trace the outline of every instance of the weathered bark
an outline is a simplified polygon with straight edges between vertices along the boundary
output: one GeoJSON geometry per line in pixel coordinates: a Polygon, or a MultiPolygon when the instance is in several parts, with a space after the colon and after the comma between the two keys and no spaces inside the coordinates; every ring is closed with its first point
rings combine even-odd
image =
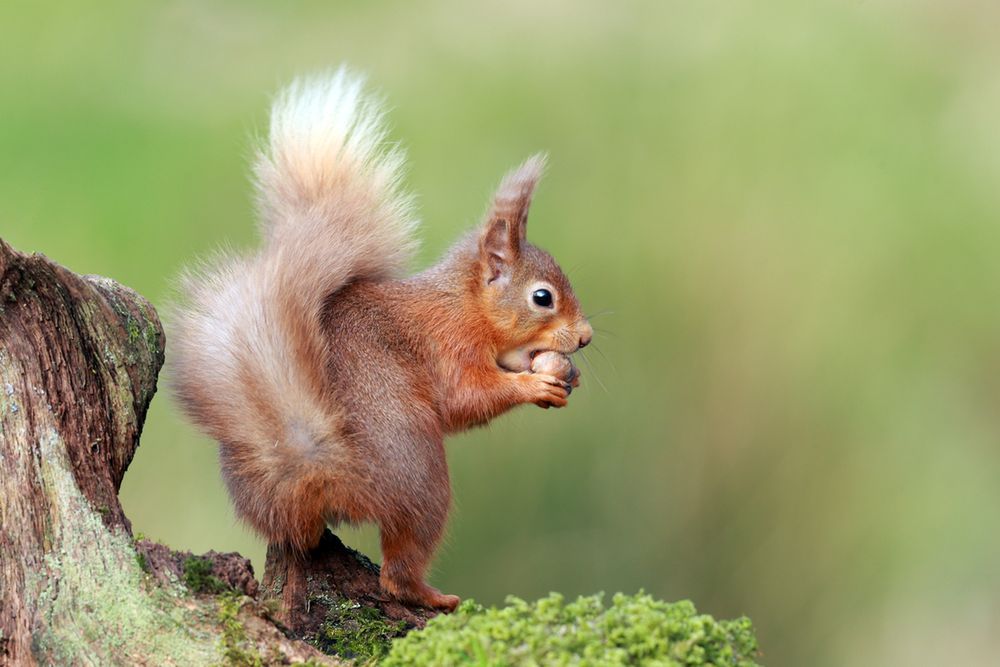
{"type": "Polygon", "coordinates": [[[0,655],[14,662],[27,661],[35,653],[51,657],[62,625],[69,624],[78,604],[91,596],[80,590],[89,574],[77,568],[106,556],[111,562],[125,556],[120,547],[130,540],[130,528],[116,494],[134,452],[163,357],[163,332],[151,306],[131,290],[101,277],[79,277],[40,256],[21,256],[0,239],[0,437],[4,442],[0,458],[0,655]]]}
{"type": "Polygon", "coordinates": [[[395,632],[422,625],[433,612],[405,607],[381,596],[376,567],[329,534],[319,549],[293,562],[274,549],[268,552],[267,590],[290,604],[282,616],[296,633],[270,618],[270,606],[256,600],[258,586],[248,561],[237,554],[195,556],[143,540],[136,542],[116,494],[134,454],[164,356],[164,335],[154,308],[138,294],[104,277],[77,275],[41,256],[17,253],[0,238],[0,665],[65,664],[133,665],[284,664],[310,659],[315,664],[339,664],[297,638],[313,636],[323,622],[337,623],[335,605],[372,605],[399,624],[387,624],[395,632]]]}

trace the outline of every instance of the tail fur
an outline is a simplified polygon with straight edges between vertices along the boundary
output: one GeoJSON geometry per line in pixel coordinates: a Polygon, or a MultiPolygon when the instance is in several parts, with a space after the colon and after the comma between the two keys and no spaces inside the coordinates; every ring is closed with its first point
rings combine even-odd
{"type": "Polygon", "coordinates": [[[225,254],[182,277],[187,304],[175,309],[170,339],[173,390],[190,417],[221,444],[222,469],[239,515],[273,541],[308,542],[311,537],[297,534],[299,520],[284,515],[297,501],[288,494],[302,491],[301,478],[318,458],[336,457],[339,413],[327,397],[323,375],[327,345],[321,333],[321,312],[326,299],[351,280],[389,277],[402,270],[414,249],[411,198],[399,188],[403,155],[397,148],[385,149],[385,130],[380,105],[362,91],[362,79],[342,68],[332,75],[296,81],[278,96],[272,108],[269,138],[258,150],[254,168],[264,247],[251,257],[225,254]]]}

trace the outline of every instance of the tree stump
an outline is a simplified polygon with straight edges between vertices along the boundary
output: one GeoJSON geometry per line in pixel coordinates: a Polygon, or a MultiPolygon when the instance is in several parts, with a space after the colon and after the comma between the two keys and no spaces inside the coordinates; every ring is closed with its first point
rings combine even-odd
{"type": "Polygon", "coordinates": [[[379,583],[379,567],[362,554],[348,547],[330,531],[326,529],[317,548],[304,554],[276,545],[270,545],[267,551],[263,588],[263,596],[281,601],[282,620],[297,636],[312,637],[337,613],[339,605],[346,601],[377,609],[385,618],[402,624],[402,631],[422,627],[439,612],[426,608],[406,605],[384,594],[379,583]]]}
{"type": "Polygon", "coordinates": [[[97,276],[79,277],[40,256],[21,256],[0,239],[0,467],[0,657],[16,663],[36,658],[59,659],[84,648],[70,635],[96,630],[92,622],[112,621],[114,596],[128,597],[127,583],[117,574],[135,564],[129,525],[116,495],[134,453],[163,358],[163,333],[153,308],[133,291],[97,276]],[[109,577],[106,588],[93,579],[102,575],[109,577]]]}
{"type": "MultiPolygon", "coordinates": [[[[69,664],[132,665],[287,664],[311,659],[312,664],[342,664],[297,639],[314,636],[324,623],[336,625],[338,609],[376,608],[396,634],[422,625],[434,612],[406,607],[381,595],[377,567],[328,533],[317,551],[294,558],[278,549],[269,549],[265,591],[287,605],[280,616],[290,627],[272,618],[269,606],[256,600],[258,586],[248,561],[236,554],[193,555],[143,540],[136,542],[116,494],[133,457],[164,358],[165,336],[154,308],[137,293],[104,277],[77,275],[39,255],[22,255],[0,239],[0,665],[69,664]]],[[[350,632],[350,622],[337,625],[337,632],[350,632]]]]}
{"type": "MultiPolygon", "coordinates": [[[[39,255],[20,255],[0,238],[0,665],[103,664],[195,665],[219,662],[227,641],[216,600],[190,595],[167,569],[168,557],[154,561],[146,555],[173,553],[164,547],[144,546],[140,557],[117,495],[124,474],[134,454],[164,356],[164,335],[154,308],[135,292],[103,277],[77,275],[39,255]]],[[[309,646],[290,640],[272,624],[266,623],[229,640],[240,649],[252,650],[255,641],[282,656],[282,660],[324,658],[309,646]]],[[[220,582],[246,593],[249,563],[232,555],[218,555],[205,561],[220,582]]],[[[251,606],[245,598],[235,606],[239,620],[250,630],[251,606]]]]}

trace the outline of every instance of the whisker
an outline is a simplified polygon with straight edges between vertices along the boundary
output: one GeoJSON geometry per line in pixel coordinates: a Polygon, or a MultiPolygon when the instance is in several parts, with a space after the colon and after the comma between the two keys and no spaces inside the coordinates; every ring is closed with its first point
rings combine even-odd
{"type": "Polygon", "coordinates": [[[612,360],[606,355],[603,352],[595,343],[593,348],[609,365],[617,377],[618,372],[616,367],[612,360]]]}
{"type": "Polygon", "coordinates": [[[593,375],[598,384],[605,393],[610,393],[607,387],[601,379],[594,366],[585,354],[581,350],[580,353],[582,359],[587,368],[588,372],[593,375]]]}
{"type": "Polygon", "coordinates": [[[606,309],[592,314],[585,315],[584,318],[589,320],[598,317],[606,315],[611,315],[615,314],[615,310],[606,309]]]}

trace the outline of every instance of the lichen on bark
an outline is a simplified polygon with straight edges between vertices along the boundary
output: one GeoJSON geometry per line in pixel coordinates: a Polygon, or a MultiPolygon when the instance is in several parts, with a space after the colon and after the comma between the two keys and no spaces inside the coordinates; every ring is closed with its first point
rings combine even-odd
{"type": "Polygon", "coordinates": [[[67,465],[64,448],[55,433],[41,439],[41,475],[46,495],[52,504],[54,520],[51,534],[53,547],[45,557],[44,576],[33,586],[38,592],[36,607],[40,624],[35,636],[35,656],[40,662],[56,664],[124,664],[159,657],[164,664],[189,665],[209,663],[216,657],[217,637],[199,606],[179,603],[185,591],[148,588],[144,583],[145,576],[138,564],[130,536],[119,530],[110,530],[78,490],[67,465]]]}

